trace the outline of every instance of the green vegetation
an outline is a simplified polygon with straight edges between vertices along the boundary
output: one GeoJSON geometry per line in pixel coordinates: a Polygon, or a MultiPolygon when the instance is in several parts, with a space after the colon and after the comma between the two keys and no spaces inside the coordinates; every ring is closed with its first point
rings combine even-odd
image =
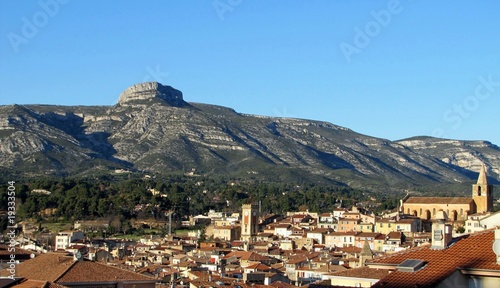
{"type": "MultiPolygon", "coordinates": [[[[239,211],[243,203],[261,203],[262,212],[275,213],[305,209],[319,212],[330,211],[341,202],[346,206],[368,200],[369,192],[336,185],[296,183],[267,183],[251,180],[198,177],[190,177],[179,175],[173,175],[147,179],[129,174],[120,178],[104,177],[97,179],[40,179],[16,182],[17,212],[16,221],[30,219],[43,223],[43,227],[52,231],[67,229],[66,225],[50,223],[71,223],[75,220],[109,219],[110,227],[103,233],[114,234],[127,234],[134,235],[146,233],[151,226],[137,229],[136,220],[168,221],[168,214],[172,213],[174,224],[187,219],[189,215],[196,215],[205,213],[212,209],[219,211],[239,211]],[[49,195],[32,190],[41,189],[50,191],[49,195]]],[[[0,210],[7,210],[7,188],[4,183],[0,188],[0,210]]],[[[6,222],[1,222],[2,230],[6,227],[6,222]]],[[[392,208],[385,204],[383,208],[392,208]]]]}

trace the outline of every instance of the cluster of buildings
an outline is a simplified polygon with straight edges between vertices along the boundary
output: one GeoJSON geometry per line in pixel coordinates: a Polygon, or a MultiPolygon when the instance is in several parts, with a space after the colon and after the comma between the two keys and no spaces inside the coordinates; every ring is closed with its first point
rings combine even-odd
{"type": "Polygon", "coordinates": [[[207,216],[193,216],[189,222],[208,224],[207,230],[183,237],[169,236],[130,241],[113,239],[87,239],[82,231],[62,231],[56,237],[56,252],[19,255],[21,262],[16,268],[17,278],[9,280],[5,287],[25,286],[27,281],[33,287],[62,286],[73,287],[161,287],[293,287],[298,286],[321,287],[496,287],[500,285],[500,213],[493,213],[493,188],[488,182],[484,165],[472,190],[472,197],[404,197],[396,211],[383,216],[377,216],[362,208],[336,208],[329,213],[289,212],[285,215],[261,215],[258,204],[243,204],[241,212],[231,213],[210,211],[207,216]],[[465,233],[455,232],[460,226],[465,233]],[[50,267],[58,272],[46,272],[50,267]]]}

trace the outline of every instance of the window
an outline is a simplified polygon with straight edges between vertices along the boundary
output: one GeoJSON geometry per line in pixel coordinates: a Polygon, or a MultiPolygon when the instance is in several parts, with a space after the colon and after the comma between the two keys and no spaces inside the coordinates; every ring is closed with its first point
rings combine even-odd
{"type": "Polygon", "coordinates": [[[437,215],[436,214],[436,208],[433,208],[433,216],[437,215]]]}
{"type": "Polygon", "coordinates": [[[421,217],[422,213],[422,208],[420,208],[420,214],[419,214],[421,217]]]}
{"type": "Polygon", "coordinates": [[[463,209],[461,207],[460,211],[460,215],[463,215],[463,209]]]}
{"type": "Polygon", "coordinates": [[[407,209],[407,214],[410,214],[410,208],[407,209]]]}

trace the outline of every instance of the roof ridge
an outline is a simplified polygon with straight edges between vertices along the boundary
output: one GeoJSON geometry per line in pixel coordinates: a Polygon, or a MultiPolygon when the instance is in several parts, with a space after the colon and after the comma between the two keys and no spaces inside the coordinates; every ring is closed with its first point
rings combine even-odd
{"type": "Polygon", "coordinates": [[[367,261],[367,263],[373,263],[375,264],[377,260],[383,260],[395,257],[409,253],[412,253],[416,251],[422,250],[426,248],[428,249],[430,248],[430,244],[424,244],[420,246],[419,246],[409,249],[404,250],[387,255],[379,257],[373,258],[372,261],[367,261]]]}
{"type": "Polygon", "coordinates": [[[78,261],[73,261],[73,263],[66,268],[61,274],[52,281],[54,283],[64,276],[70,269],[70,268],[74,266],[78,261]]]}

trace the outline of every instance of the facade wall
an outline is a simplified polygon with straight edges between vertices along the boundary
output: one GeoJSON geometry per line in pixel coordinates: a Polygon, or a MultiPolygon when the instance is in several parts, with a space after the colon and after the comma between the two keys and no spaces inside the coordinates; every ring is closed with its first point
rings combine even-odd
{"type": "Polygon", "coordinates": [[[370,287],[377,282],[379,281],[375,279],[354,278],[348,277],[333,276],[331,279],[331,284],[336,286],[353,287],[370,287]]]}
{"type": "Polygon", "coordinates": [[[252,204],[243,204],[242,206],[242,210],[241,233],[241,239],[245,241],[249,241],[249,242],[253,241],[258,232],[258,205],[252,204]]]}
{"type": "Polygon", "coordinates": [[[403,211],[408,214],[416,216],[424,220],[429,220],[435,217],[437,211],[442,210],[445,212],[450,220],[466,220],[468,215],[475,212],[475,208],[472,201],[471,204],[431,204],[409,203],[403,203],[403,211]],[[456,216],[456,219],[452,219],[456,216]]]}
{"type": "Polygon", "coordinates": [[[360,219],[340,218],[338,222],[338,231],[341,232],[357,231],[358,228],[359,230],[358,224],[360,223],[360,219]]]}

